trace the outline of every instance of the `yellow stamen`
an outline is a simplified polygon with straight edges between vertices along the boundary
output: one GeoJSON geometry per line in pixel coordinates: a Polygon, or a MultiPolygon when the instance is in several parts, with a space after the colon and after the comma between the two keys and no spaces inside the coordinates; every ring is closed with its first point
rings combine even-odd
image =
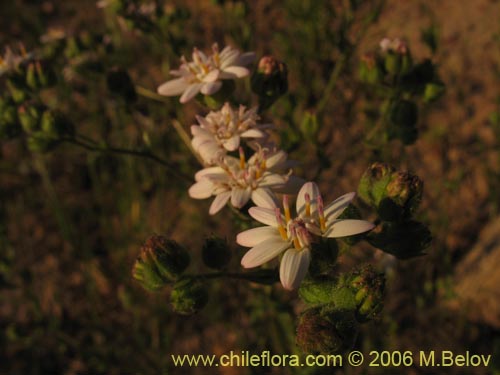
{"type": "Polygon", "coordinates": [[[245,156],[242,146],[241,148],[240,146],[239,150],[240,164],[240,168],[243,169],[244,169],[246,165],[245,156]]]}
{"type": "Polygon", "coordinates": [[[283,240],[287,240],[287,234],[285,229],[281,224],[278,228],[280,234],[283,240]]]}
{"type": "Polygon", "coordinates": [[[288,195],[284,195],[283,198],[283,202],[285,217],[286,222],[288,223],[291,219],[291,217],[289,205],[288,195]]]}
{"type": "Polygon", "coordinates": [[[293,240],[294,246],[297,250],[300,250],[301,248],[300,242],[298,238],[296,236],[293,240]]]}
{"type": "Polygon", "coordinates": [[[326,229],[326,221],[324,217],[325,216],[321,216],[319,217],[320,227],[320,228],[323,233],[326,229]]]}

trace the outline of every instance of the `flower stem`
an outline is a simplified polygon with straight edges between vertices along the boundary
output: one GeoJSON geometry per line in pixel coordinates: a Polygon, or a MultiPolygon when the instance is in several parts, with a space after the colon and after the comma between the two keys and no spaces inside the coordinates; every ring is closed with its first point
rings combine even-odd
{"type": "Polygon", "coordinates": [[[104,146],[99,146],[96,142],[89,139],[88,141],[93,143],[89,144],[75,138],[64,138],[63,141],[74,144],[83,148],[90,151],[107,152],[125,155],[129,155],[149,159],[156,162],[167,168],[171,174],[187,182],[191,182],[191,178],[179,171],[179,167],[171,163],[148,151],[143,151],[128,149],[114,147],[104,146]]]}

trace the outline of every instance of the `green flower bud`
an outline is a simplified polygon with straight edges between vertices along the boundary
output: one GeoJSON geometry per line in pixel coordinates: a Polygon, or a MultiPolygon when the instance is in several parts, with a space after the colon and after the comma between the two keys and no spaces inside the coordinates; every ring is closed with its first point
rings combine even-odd
{"type": "Polygon", "coordinates": [[[56,77],[55,73],[48,65],[43,63],[39,61],[36,61],[35,64],[36,76],[38,83],[41,88],[45,88],[53,85],[56,81],[56,77]]]}
{"type": "Polygon", "coordinates": [[[395,221],[410,217],[417,209],[421,201],[423,193],[423,182],[418,176],[405,172],[394,172],[391,177],[391,179],[386,188],[386,195],[380,202],[378,208],[379,216],[384,220],[391,221],[395,221]]]}
{"type": "Polygon", "coordinates": [[[6,85],[8,90],[14,102],[18,104],[24,102],[28,97],[27,88],[24,83],[24,77],[19,75],[15,75],[6,80],[6,85]]]}
{"type": "Polygon", "coordinates": [[[359,184],[358,191],[360,198],[377,210],[377,212],[383,220],[390,221],[406,220],[414,214],[417,209],[422,198],[423,190],[423,183],[418,177],[407,172],[399,172],[389,165],[380,163],[374,163],[364,173],[359,184]]]}
{"type": "Polygon", "coordinates": [[[210,236],[212,237],[207,238],[202,248],[202,258],[205,265],[211,268],[216,269],[221,269],[225,267],[229,262],[231,258],[232,253],[227,243],[226,239],[219,238],[215,236],[210,236]]]}
{"type": "Polygon", "coordinates": [[[316,141],[319,128],[319,124],[318,123],[316,114],[312,112],[306,111],[300,125],[300,130],[307,140],[313,143],[316,141]]]}
{"type": "Polygon", "coordinates": [[[387,195],[385,190],[391,179],[391,177],[395,170],[392,166],[384,163],[373,163],[364,173],[361,178],[358,188],[358,196],[368,204],[375,208],[377,208],[381,200],[387,195]]]}
{"type": "Polygon", "coordinates": [[[425,102],[431,102],[436,100],[442,96],[444,94],[445,90],[445,85],[439,82],[435,82],[437,83],[429,83],[425,85],[423,97],[425,102]]]}
{"type": "Polygon", "coordinates": [[[407,259],[419,256],[424,255],[424,251],[430,244],[432,240],[432,236],[427,226],[419,222],[410,220],[403,222],[384,222],[369,233],[367,239],[369,243],[385,252],[389,253],[400,259],[407,259]]]}
{"type": "Polygon", "coordinates": [[[191,315],[199,311],[207,304],[209,296],[206,288],[198,281],[189,278],[178,281],[174,286],[170,297],[170,301],[174,310],[178,313],[184,315],[191,315]]]}
{"type": "Polygon", "coordinates": [[[331,354],[344,352],[352,348],[355,342],[358,332],[358,324],[354,316],[353,312],[348,310],[338,309],[330,305],[310,308],[303,312],[299,318],[297,328],[296,343],[304,352],[312,354],[331,354]]]}
{"type": "Polygon", "coordinates": [[[25,132],[29,134],[36,131],[40,129],[40,124],[41,108],[37,106],[31,105],[26,106],[22,105],[18,107],[18,118],[25,132]]]}
{"type": "Polygon", "coordinates": [[[384,74],[380,64],[376,58],[373,54],[367,54],[363,56],[362,55],[359,70],[359,77],[361,81],[370,84],[376,84],[382,82],[384,74]]]}
{"type": "Polygon", "coordinates": [[[384,66],[386,71],[391,74],[395,75],[399,75],[401,67],[401,61],[402,57],[400,54],[392,52],[388,52],[385,57],[384,60],[384,66]]]}
{"type": "Polygon", "coordinates": [[[383,300],[385,289],[385,278],[384,274],[375,272],[372,266],[368,265],[352,272],[347,278],[349,283],[355,294],[356,310],[356,316],[359,322],[364,322],[374,318],[383,309],[383,300]]]}
{"type": "Polygon", "coordinates": [[[72,136],[74,133],[74,128],[72,124],[65,116],[58,112],[50,110],[46,110],[42,115],[41,122],[41,129],[49,136],[55,138],[60,138],[64,136],[72,136]]]}
{"type": "Polygon", "coordinates": [[[137,100],[137,96],[134,85],[127,71],[119,68],[113,68],[107,75],[107,85],[109,90],[114,94],[121,97],[128,103],[132,103],[137,100]]]}
{"type": "Polygon", "coordinates": [[[34,152],[38,152],[43,153],[48,152],[52,150],[57,146],[58,142],[57,140],[41,131],[35,131],[28,136],[27,143],[28,149],[34,152]]]}
{"type": "Polygon", "coordinates": [[[312,305],[317,305],[324,304],[332,302],[332,296],[337,285],[335,281],[328,278],[321,279],[306,279],[302,282],[298,291],[299,295],[305,303],[312,305]]]}
{"type": "Polygon", "coordinates": [[[182,274],[189,264],[190,258],[186,250],[176,242],[168,239],[162,236],[155,236],[149,238],[141,248],[139,255],[134,265],[132,273],[134,278],[140,282],[145,288],[154,291],[160,289],[168,283],[174,281],[182,274]]]}
{"type": "Polygon", "coordinates": [[[27,67],[26,72],[26,82],[28,86],[29,87],[34,90],[38,90],[38,82],[35,65],[32,61],[27,67]]]}
{"type": "Polygon", "coordinates": [[[252,91],[259,96],[259,106],[262,111],[270,107],[277,99],[288,91],[288,70],[286,64],[278,60],[271,56],[265,56],[260,59],[257,69],[252,76],[251,83],[252,91]]]}

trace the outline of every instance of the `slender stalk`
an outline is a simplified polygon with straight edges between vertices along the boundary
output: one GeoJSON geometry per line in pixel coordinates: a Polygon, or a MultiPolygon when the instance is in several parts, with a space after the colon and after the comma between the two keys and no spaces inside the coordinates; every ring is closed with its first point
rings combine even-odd
{"type": "MultiPolygon", "coordinates": [[[[194,150],[191,144],[191,140],[188,134],[182,126],[178,120],[172,120],[172,124],[179,136],[186,146],[192,153],[196,158],[201,165],[205,165],[203,161],[200,157],[194,150]]],[[[150,99],[165,103],[169,100],[164,96],[162,96],[150,90],[140,86],[135,87],[137,93],[140,95],[150,99]]]]}
{"type": "Polygon", "coordinates": [[[179,171],[177,166],[174,164],[169,162],[150,152],[113,147],[103,146],[105,147],[98,146],[95,142],[91,145],[79,140],[75,138],[66,138],[68,139],[63,139],[63,141],[77,145],[90,151],[107,152],[119,154],[128,155],[149,159],[156,162],[167,168],[171,174],[175,176],[188,182],[192,182],[192,179],[188,176],[179,171]]]}

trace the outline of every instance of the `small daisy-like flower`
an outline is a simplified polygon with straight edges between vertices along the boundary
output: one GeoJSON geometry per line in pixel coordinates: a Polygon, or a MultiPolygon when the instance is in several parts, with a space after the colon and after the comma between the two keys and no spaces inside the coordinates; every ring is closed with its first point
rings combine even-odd
{"type": "Polygon", "coordinates": [[[211,165],[228,151],[236,151],[240,145],[241,138],[266,138],[267,134],[264,130],[272,127],[272,124],[257,124],[259,118],[256,107],[248,110],[241,104],[238,110],[233,109],[229,103],[225,103],[223,107],[218,111],[212,111],[206,117],[196,116],[199,124],[191,126],[191,132],[193,136],[192,143],[193,147],[207,164],[211,165]]]}
{"type": "Polygon", "coordinates": [[[252,217],[267,226],[254,228],[240,233],[237,237],[237,243],[242,246],[251,248],[242,258],[241,263],[244,268],[251,268],[259,266],[282,254],[280,266],[280,279],[284,288],[290,290],[297,289],[307,273],[311,258],[311,244],[319,237],[335,238],[356,235],[370,230],[375,226],[371,223],[363,220],[339,220],[338,218],[354,197],[356,193],[349,193],[342,196],[325,207],[318,188],[314,182],[307,182],[302,187],[297,197],[296,206],[297,217],[292,218],[287,195],[283,198],[283,212],[278,208],[253,207],[248,211],[252,217]]]}
{"type": "Polygon", "coordinates": [[[211,95],[218,91],[222,85],[221,80],[241,78],[247,76],[250,72],[245,66],[251,63],[254,59],[255,55],[251,52],[242,54],[237,50],[227,46],[220,52],[217,44],[212,45],[212,55],[208,56],[201,51],[195,48],[192,54],[193,61],[189,62],[184,57],[180,58],[182,63],[179,69],[170,71],[170,74],[179,78],[168,81],[157,88],[160,95],[171,96],[181,95],[180,102],[185,103],[189,101],[200,92],[205,95],[211,95]]]}
{"type": "Polygon", "coordinates": [[[271,208],[276,206],[275,196],[272,192],[296,193],[300,179],[290,175],[292,162],[287,160],[287,154],[283,151],[276,151],[271,153],[266,149],[259,149],[247,162],[241,147],[239,160],[229,155],[222,158],[218,166],[206,168],[198,172],[195,176],[196,183],[189,190],[189,195],[196,199],[204,199],[215,196],[208,213],[213,215],[220,211],[229,200],[235,208],[242,208],[250,199],[258,206],[271,208]]]}

